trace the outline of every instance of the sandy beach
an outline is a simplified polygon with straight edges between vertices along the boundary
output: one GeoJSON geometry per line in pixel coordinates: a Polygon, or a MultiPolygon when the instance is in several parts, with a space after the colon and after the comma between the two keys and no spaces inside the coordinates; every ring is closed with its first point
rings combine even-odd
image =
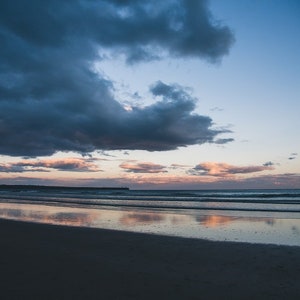
{"type": "Polygon", "coordinates": [[[1,248],[0,262],[1,270],[0,286],[2,299],[300,299],[300,247],[295,247],[206,241],[202,240],[150,235],[97,229],[56,226],[0,220],[1,248]]]}

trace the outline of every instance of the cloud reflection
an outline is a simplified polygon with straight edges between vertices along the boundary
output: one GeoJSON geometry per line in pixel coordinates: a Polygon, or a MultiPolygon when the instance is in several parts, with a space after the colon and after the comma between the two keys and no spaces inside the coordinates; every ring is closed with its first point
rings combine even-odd
{"type": "Polygon", "coordinates": [[[7,209],[1,209],[0,214],[1,218],[18,220],[22,221],[43,223],[60,225],[77,226],[91,226],[94,222],[95,217],[93,213],[75,212],[56,212],[46,211],[40,211],[9,208],[7,209]]]}
{"type": "Polygon", "coordinates": [[[212,228],[230,224],[231,223],[238,221],[259,222],[265,222],[267,225],[274,226],[276,222],[274,218],[257,218],[241,217],[231,216],[211,215],[199,215],[201,216],[196,216],[195,219],[201,225],[212,228]]]}
{"type": "Polygon", "coordinates": [[[236,218],[228,216],[209,215],[202,215],[200,216],[196,216],[196,221],[197,221],[202,225],[208,227],[217,227],[221,225],[227,224],[233,222],[236,218]]]}
{"type": "Polygon", "coordinates": [[[61,212],[50,216],[50,220],[49,221],[53,222],[57,222],[60,224],[70,225],[79,226],[90,226],[93,224],[94,218],[92,214],[88,213],[83,213],[65,212],[61,212]]]}
{"type": "Polygon", "coordinates": [[[300,220],[297,216],[292,218],[287,218],[282,216],[276,217],[271,217],[255,215],[225,215],[204,215],[205,212],[179,211],[178,212],[167,210],[160,211],[142,210],[137,210],[131,211],[123,209],[92,209],[36,205],[9,203],[0,203],[0,218],[31,222],[71,226],[90,227],[114,230],[123,230],[137,232],[144,232],[165,235],[177,236],[193,238],[201,238],[225,241],[225,240],[258,243],[265,243],[291,245],[295,245],[300,246],[299,242],[300,228],[300,220]]]}
{"type": "Polygon", "coordinates": [[[162,214],[150,213],[138,213],[134,212],[136,213],[128,213],[123,215],[120,219],[120,223],[127,226],[132,226],[144,224],[151,224],[161,222],[165,220],[165,218],[162,214]]]}

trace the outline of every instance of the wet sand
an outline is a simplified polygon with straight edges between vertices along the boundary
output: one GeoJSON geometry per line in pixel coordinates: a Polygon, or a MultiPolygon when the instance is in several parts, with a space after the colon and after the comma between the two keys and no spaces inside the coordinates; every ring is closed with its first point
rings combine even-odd
{"type": "Polygon", "coordinates": [[[253,299],[300,299],[300,247],[279,246],[207,241],[202,240],[160,236],[96,229],[56,226],[0,220],[0,291],[1,299],[253,299]]]}

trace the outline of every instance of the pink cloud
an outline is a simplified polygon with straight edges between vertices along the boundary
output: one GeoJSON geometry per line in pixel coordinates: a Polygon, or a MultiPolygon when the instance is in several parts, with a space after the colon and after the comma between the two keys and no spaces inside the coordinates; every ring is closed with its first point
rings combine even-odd
{"type": "Polygon", "coordinates": [[[273,167],[268,165],[256,166],[236,166],[224,163],[212,162],[205,162],[199,164],[191,170],[190,169],[190,174],[194,175],[207,176],[224,177],[231,176],[237,174],[247,174],[259,172],[267,170],[271,170],[275,169],[273,167]]]}
{"type": "Polygon", "coordinates": [[[46,172],[50,170],[48,169],[53,169],[61,171],[89,172],[93,172],[100,171],[98,167],[93,161],[93,159],[89,158],[88,159],[82,158],[65,158],[63,159],[55,159],[33,160],[24,160],[17,162],[5,164],[0,164],[0,172],[13,173],[18,173],[38,171],[41,172],[41,171],[46,172]]]}
{"type": "Polygon", "coordinates": [[[167,172],[165,169],[166,167],[162,165],[156,164],[149,162],[137,163],[125,162],[121,164],[120,165],[121,168],[126,170],[126,172],[139,173],[162,173],[167,172]]]}

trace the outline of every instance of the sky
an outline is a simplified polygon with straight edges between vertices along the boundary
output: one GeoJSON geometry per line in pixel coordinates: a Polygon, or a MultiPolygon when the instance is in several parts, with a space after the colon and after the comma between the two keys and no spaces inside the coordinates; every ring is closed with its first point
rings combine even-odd
{"type": "Polygon", "coordinates": [[[114,187],[124,186],[135,189],[296,188],[300,188],[300,55],[300,4],[298,0],[209,0],[147,0],[55,0],[43,2],[37,0],[13,1],[4,0],[0,4],[0,184],[27,184],[114,187]]]}

